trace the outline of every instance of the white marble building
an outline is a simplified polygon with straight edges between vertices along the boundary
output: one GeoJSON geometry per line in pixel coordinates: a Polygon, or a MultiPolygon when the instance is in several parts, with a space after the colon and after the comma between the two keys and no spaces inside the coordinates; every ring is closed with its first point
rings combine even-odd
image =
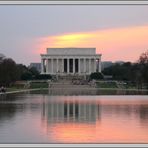
{"type": "Polygon", "coordinates": [[[88,75],[92,73],[97,71],[101,72],[101,54],[96,54],[96,48],[47,48],[47,54],[41,54],[41,74],[46,74],[57,75],[55,74],[61,75],[65,75],[69,74],[74,75],[74,74],[83,75],[88,75]]]}

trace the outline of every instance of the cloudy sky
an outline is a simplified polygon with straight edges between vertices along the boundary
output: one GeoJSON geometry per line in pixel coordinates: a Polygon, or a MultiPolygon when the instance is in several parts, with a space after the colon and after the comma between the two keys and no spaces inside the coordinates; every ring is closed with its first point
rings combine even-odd
{"type": "Polygon", "coordinates": [[[31,62],[40,62],[40,53],[46,53],[46,47],[96,47],[98,53],[102,53],[102,61],[115,61],[119,60],[135,62],[138,58],[140,54],[148,49],[148,5],[0,5],[0,53],[3,53],[5,56],[13,58],[17,63],[22,63],[27,65],[31,62]]]}

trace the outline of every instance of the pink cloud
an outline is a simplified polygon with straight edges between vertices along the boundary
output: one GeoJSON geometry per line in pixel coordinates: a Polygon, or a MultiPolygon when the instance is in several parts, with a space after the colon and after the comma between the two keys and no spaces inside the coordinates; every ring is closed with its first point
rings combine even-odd
{"type": "Polygon", "coordinates": [[[147,41],[148,37],[148,26],[133,26],[135,27],[118,28],[102,30],[98,30],[89,32],[85,32],[71,33],[52,36],[43,37],[39,39],[38,40],[37,49],[38,47],[38,53],[44,53],[46,52],[46,48],[53,47],[96,47],[97,51],[97,53],[101,53],[102,55],[102,59],[105,60],[109,60],[114,61],[118,60],[131,61],[135,61],[139,58],[140,54],[148,49],[148,45],[147,41]]]}

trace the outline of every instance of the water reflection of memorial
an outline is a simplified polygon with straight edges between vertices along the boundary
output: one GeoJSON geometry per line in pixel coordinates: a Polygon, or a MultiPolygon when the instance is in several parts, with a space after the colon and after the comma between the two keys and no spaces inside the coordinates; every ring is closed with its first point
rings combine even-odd
{"type": "Polygon", "coordinates": [[[126,116],[126,118],[129,118],[131,116],[140,116],[138,117],[142,120],[148,120],[148,102],[146,105],[144,101],[140,100],[142,101],[139,102],[127,100],[126,102],[126,100],[110,101],[109,100],[105,101],[97,101],[93,100],[87,101],[82,100],[80,101],[73,99],[61,100],[55,99],[55,100],[43,102],[42,109],[42,116],[47,119],[49,123],[52,122],[79,122],[83,123],[84,122],[95,123],[96,121],[101,119],[101,116],[108,115],[110,115],[107,117],[114,116],[118,117],[121,116],[126,116]]]}
{"type": "Polygon", "coordinates": [[[75,96],[71,97],[67,96],[59,97],[56,96],[51,99],[45,99],[42,109],[42,118],[46,126],[46,131],[49,138],[58,143],[91,143],[108,141],[109,142],[134,142],[135,140],[141,142],[147,140],[146,136],[146,132],[148,130],[147,126],[148,112],[148,101],[144,99],[145,100],[128,99],[126,100],[118,97],[118,99],[112,98],[107,99],[103,97],[103,99],[98,99],[92,98],[88,96],[82,97],[75,96]],[[130,135],[128,134],[130,129],[130,135]],[[137,132],[140,135],[136,135],[137,132]],[[120,139],[119,137],[120,134],[120,139]]]}
{"type": "Polygon", "coordinates": [[[48,122],[79,122],[83,123],[84,122],[95,123],[98,118],[99,120],[100,116],[99,105],[95,104],[97,103],[89,102],[84,102],[70,101],[66,101],[66,100],[62,102],[58,101],[60,102],[55,101],[46,103],[43,104],[43,114],[42,114],[44,118],[47,118],[48,122]]]}

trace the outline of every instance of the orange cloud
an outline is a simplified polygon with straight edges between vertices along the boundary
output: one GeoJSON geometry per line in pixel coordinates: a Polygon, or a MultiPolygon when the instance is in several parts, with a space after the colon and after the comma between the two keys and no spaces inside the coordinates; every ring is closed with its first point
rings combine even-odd
{"type": "Polygon", "coordinates": [[[101,53],[102,55],[103,60],[111,60],[113,61],[118,60],[133,61],[137,60],[140,54],[145,51],[148,47],[147,39],[148,37],[148,26],[135,26],[137,27],[118,28],[102,30],[98,30],[89,32],[83,32],[64,34],[55,36],[51,36],[45,37],[39,39],[40,43],[38,45],[39,53],[45,53],[46,48],[53,47],[96,47],[97,51],[97,53],[101,53]]]}

